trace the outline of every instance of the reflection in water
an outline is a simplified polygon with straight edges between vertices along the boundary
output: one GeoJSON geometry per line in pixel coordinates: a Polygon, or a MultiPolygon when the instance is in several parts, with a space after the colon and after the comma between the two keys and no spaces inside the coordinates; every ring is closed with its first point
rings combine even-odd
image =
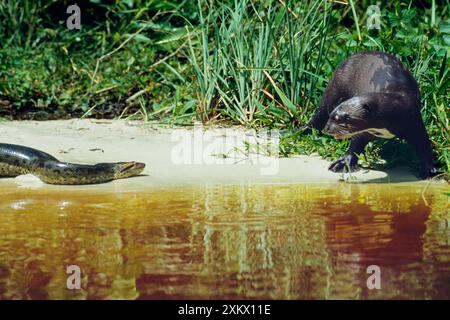
{"type": "Polygon", "coordinates": [[[346,184],[324,185],[243,185],[233,186],[213,185],[149,190],[138,193],[95,193],[73,189],[54,189],[32,190],[0,187],[0,299],[7,299],[96,299],[115,298],[134,299],[171,298],[259,298],[304,299],[349,298],[354,299],[389,298],[450,298],[450,256],[449,197],[444,194],[445,186],[435,186],[423,192],[424,185],[366,185],[346,184]],[[67,290],[66,265],[79,265],[82,272],[82,290],[67,290]],[[374,264],[381,267],[381,290],[368,290],[366,267],[374,264]]]}

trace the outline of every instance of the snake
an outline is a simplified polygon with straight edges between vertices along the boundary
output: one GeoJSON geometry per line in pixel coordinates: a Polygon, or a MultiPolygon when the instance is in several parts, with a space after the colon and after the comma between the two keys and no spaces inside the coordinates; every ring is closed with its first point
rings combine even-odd
{"type": "Polygon", "coordinates": [[[138,162],[128,162],[100,163],[91,165],[85,164],[78,164],[60,161],[51,155],[42,151],[25,146],[12,144],[0,143],[0,177],[15,177],[25,174],[31,174],[36,176],[45,183],[59,185],[74,185],[95,184],[108,182],[113,180],[126,178],[138,175],[144,170],[146,164],[138,162]]]}

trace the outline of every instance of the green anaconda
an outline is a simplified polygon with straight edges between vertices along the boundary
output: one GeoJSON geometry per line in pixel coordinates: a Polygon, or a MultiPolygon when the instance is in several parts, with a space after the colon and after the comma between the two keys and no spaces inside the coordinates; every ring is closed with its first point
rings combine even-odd
{"type": "Polygon", "coordinates": [[[74,164],[60,161],[54,157],[42,151],[19,145],[8,144],[0,143],[0,177],[13,177],[24,174],[32,174],[36,176],[46,183],[50,184],[67,185],[90,184],[102,183],[117,179],[127,178],[141,173],[145,169],[145,164],[137,162],[101,163],[93,165],[74,164]]]}

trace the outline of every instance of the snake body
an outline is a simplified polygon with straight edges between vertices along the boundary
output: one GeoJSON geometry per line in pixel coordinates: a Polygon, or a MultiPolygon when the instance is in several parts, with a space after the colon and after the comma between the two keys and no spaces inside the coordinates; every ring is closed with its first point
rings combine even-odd
{"type": "Polygon", "coordinates": [[[74,185],[102,183],[117,179],[127,178],[141,173],[145,169],[145,164],[137,162],[128,162],[102,163],[91,165],[77,164],[60,161],[51,155],[39,150],[19,145],[0,143],[0,177],[14,177],[24,174],[32,174],[38,177],[44,182],[49,184],[68,185],[74,185]]]}

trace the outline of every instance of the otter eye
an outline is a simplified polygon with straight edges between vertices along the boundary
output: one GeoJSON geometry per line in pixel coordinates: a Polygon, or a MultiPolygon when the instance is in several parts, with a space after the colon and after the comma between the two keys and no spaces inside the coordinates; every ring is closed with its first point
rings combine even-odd
{"type": "Polygon", "coordinates": [[[337,114],[334,116],[334,120],[338,122],[343,122],[348,120],[349,119],[349,115],[347,114],[337,114]]]}

